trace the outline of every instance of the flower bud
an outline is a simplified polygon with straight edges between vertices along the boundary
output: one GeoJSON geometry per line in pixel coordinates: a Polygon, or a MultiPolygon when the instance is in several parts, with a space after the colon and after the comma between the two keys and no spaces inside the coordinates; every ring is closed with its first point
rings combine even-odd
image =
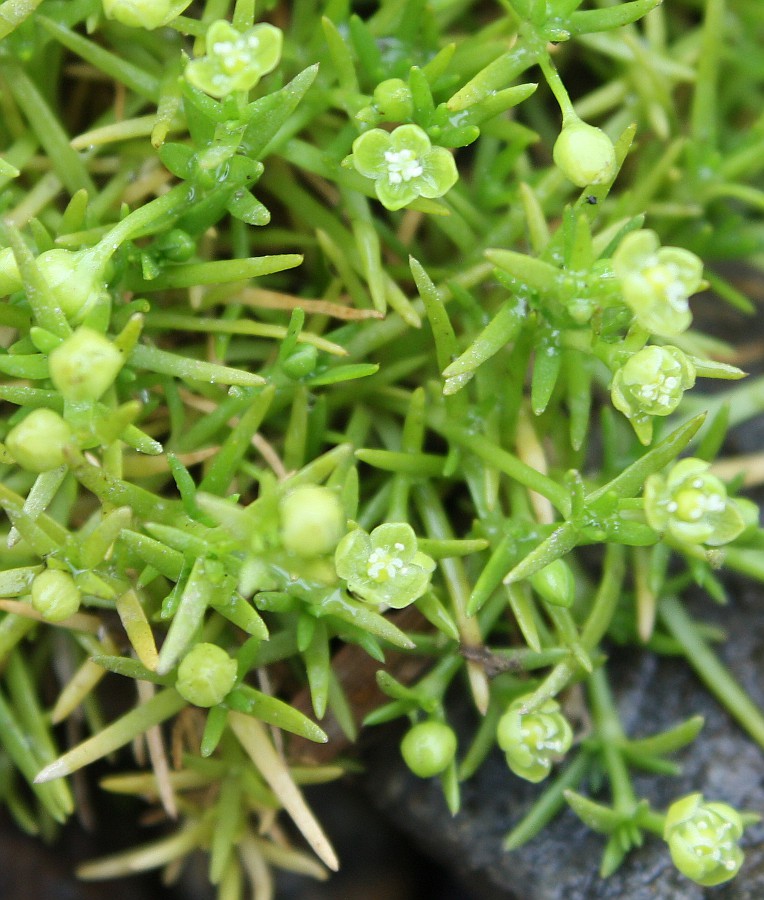
{"type": "Polygon", "coordinates": [[[65,460],[64,450],[72,438],[72,430],[61,416],[52,410],[41,408],[32,411],[23,421],[10,430],[6,438],[6,446],[19,465],[28,471],[39,473],[48,471],[63,465],[65,460]]]}
{"type": "Polygon", "coordinates": [[[648,346],[637,352],[615,373],[611,387],[612,404],[630,419],[640,439],[645,443],[649,442],[653,431],[649,416],[669,416],[678,406],[685,391],[694,386],[696,374],[694,366],[682,351],[673,346],[648,346]]]}
{"type": "Polygon", "coordinates": [[[150,30],[165,25],[178,15],[190,4],[191,0],[184,2],[179,2],[171,0],[103,0],[103,6],[106,17],[132,27],[143,28],[150,30]]]}
{"type": "Polygon", "coordinates": [[[664,839],[668,844],[673,863],[681,873],[704,887],[711,887],[728,881],[736,875],[742,864],[744,856],[737,843],[743,832],[742,818],[737,811],[727,804],[718,802],[706,802],[700,793],[695,793],[674,802],[667,812],[664,830],[664,839]]]}
{"type": "Polygon", "coordinates": [[[69,320],[74,322],[81,321],[98,300],[106,291],[106,284],[102,277],[102,265],[93,263],[90,254],[73,252],[63,249],[54,249],[41,254],[36,261],[37,268],[47,284],[55,302],[69,320]]]}
{"type": "Polygon", "coordinates": [[[84,326],[78,329],[50,354],[49,360],[51,380],[67,401],[97,401],[113,383],[124,362],[122,354],[104,335],[84,326]]]}
{"type": "Polygon", "coordinates": [[[178,668],[178,677],[175,687],[182,697],[192,704],[201,707],[211,707],[220,703],[234,686],[237,675],[237,663],[222,648],[210,643],[198,643],[184,658],[178,668]]]}
{"type": "Polygon", "coordinates": [[[408,84],[399,78],[385,80],[377,85],[374,91],[374,101],[387,121],[404,121],[411,116],[413,109],[413,103],[411,90],[408,84]]]}
{"type": "Polygon", "coordinates": [[[575,585],[573,575],[568,565],[561,559],[557,559],[537,572],[529,579],[534,590],[547,602],[558,606],[569,607],[573,604],[575,592],[575,585]]]}
{"type": "Polygon", "coordinates": [[[334,491],[327,487],[312,485],[303,485],[297,487],[282,499],[280,505],[282,545],[287,551],[306,558],[319,556],[333,551],[346,529],[346,517],[339,499],[334,491]]]}
{"type": "Polygon", "coordinates": [[[426,721],[415,725],[407,732],[401,743],[401,753],[405,763],[414,774],[421,778],[428,778],[442,773],[453,760],[457,747],[457,739],[453,730],[445,723],[434,721],[426,721]]]}
{"type": "Polygon", "coordinates": [[[70,574],[56,569],[46,569],[35,577],[31,586],[31,600],[33,608],[39,612],[46,621],[54,623],[66,620],[78,611],[81,601],[81,593],[70,574]]]}
{"type": "Polygon", "coordinates": [[[528,713],[522,712],[529,697],[521,697],[512,702],[499,721],[497,731],[497,744],[505,752],[508,766],[518,776],[534,783],[541,781],[549,774],[552,764],[564,756],[570,748],[573,736],[571,727],[560,710],[559,704],[553,698],[546,701],[538,708],[528,713]]]}
{"type": "Polygon", "coordinates": [[[318,352],[315,346],[311,344],[300,344],[282,361],[282,369],[290,378],[297,379],[304,377],[312,373],[315,368],[318,356],[318,352]]]}
{"type": "Polygon", "coordinates": [[[554,145],[553,152],[554,161],[567,178],[579,187],[598,184],[610,181],[616,176],[617,166],[614,147],[609,137],[603,131],[580,120],[576,120],[564,126],[554,145]]]}

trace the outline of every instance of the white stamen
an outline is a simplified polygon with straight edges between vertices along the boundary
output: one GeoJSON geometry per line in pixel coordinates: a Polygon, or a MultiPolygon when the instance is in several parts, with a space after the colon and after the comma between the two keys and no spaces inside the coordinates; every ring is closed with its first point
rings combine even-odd
{"type": "Polygon", "coordinates": [[[384,158],[388,165],[388,179],[391,184],[399,184],[403,182],[408,182],[414,178],[421,176],[423,172],[423,167],[419,159],[415,156],[413,151],[408,149],[404,149],[399,151],[385,151],[384,158]]]}

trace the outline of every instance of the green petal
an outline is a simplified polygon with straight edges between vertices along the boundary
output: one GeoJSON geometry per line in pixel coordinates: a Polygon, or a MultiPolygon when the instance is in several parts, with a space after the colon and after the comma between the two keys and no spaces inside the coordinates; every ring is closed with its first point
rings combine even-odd
{"type": "Polygon", "coordinates": [[[239,31],[235,28],[226,20],[221,19],[213,22],[210,26],[207,32],[205,41],[207,54],[211,56],[217,55],[220,51],[216,46],[222,43],[237,43],[241,36],[239,31]]]}
{"type": "Polygon", "coordinates": [[[372,129],[360,135],[354,142],[352,149],[352,162],[357,171],[363,176],[374,179],[382,177],[387,171],[387,167],[384,154],[391,149],[391,139],[389,133],[381,129],[372,129]]]}
{"type": "Polygon", "coordinates": [[[186,68],[184,74],[187,81],[193,86],[213,97],[222,98],[229,94],[233,88],[233,81],[229,76],[222,72],[215,61],[205,57],[191,61],[186,68]]]}
{"type": "Polygon", "coordinates": [[[335,566],[338,576],[344,579],[349,583],[354,582],[358,583],[367,580],[367,561],[372,549],[371,542],[369,535],[361,529],[357,529],[342,537],[335,551],[335,566]]]}
{"type": "Polygon", "coordinates": [[[733,501],[729,501],[723,512],[719,513],[711,519],[713,533],[705,542],[710,546],[720,546],[734,540],[746,527],[743,517],[733,501]]]}
{"type": "Polygon", "coordinates": [[[268,23],[260,23],[247,31],[241,38],[245,41],[253,56],[253,65],[257,66],[260,77],[272,71],[277,65],[281,58],[283,35],[280,29],[268,23]]]}
{"type": "Polygon", "coordinates": [[[660,243],[657,234],[651,230],[645,229],[629,233],[622,241],[613,256],[612,261],[614,272],[620,278],[630,272],[639,271],[651,263],[660,247],[660,243]]]}
{"type": "Polygon", "coordinates": [[[423,160],[431,151],[431,142],[425,131],[418,126],[413,124],[408,124],[397,127],[390,135],[391,143],[391,147],[394,151],[409,150],[413,152],[419,159],[423,160]]]}
{"type": "Polygon", "coordinates": [[[641,326],[653,334],[664,337],[675,337],[688,329],[692,321],[692,314],[689,309],[678,310],[667,303],[657,303],[652,306],[635,312],[636,319],[641,326]]]}
{"type": "Polygon", "coordinates": [[[395,555],[406,563],[410,562],[417,551],[417,539],[414,531],[411,526],[406,523],[385,523],[375,528],[370,535],[371,549],[381,548],[387,550],[395,549],[395,555]]]}
{"type": "Polygon", "coordinates": [[[379,178],[375,183],[375,190],[378,198],[383,205],[388,209],[393,211],[401,208],[407,205],[418,197],[419,193],[416,186],[418,181],[403,182],[396,184],[391,184],[384,178],[379,178]]]}
{"type": "Polygon", "coordinates": [[[712,536],[714,532],[714,526],[707,521],[691,522],[693,523],[674,520],[670,520],[669,526],[669,530],[675,538],[682,542],[690,544],[697,544],[706,543],[712,536]]]}
{"type": "Polygon", "coordinates": [[[695,254],[682,248],[670,247],[663,247],[657,253],[659,263],[670,267],[674,276],[682,285],[688,297],[697,291],[702,280],[703,263],[695,254]]]}
{"type": "Polygon", "coordinates": [[[417,180],[417,185],[420,195],[430,199],[442,196],[458,181],[458,171],[452,154],[443,147],[434,147],[430,153],[423,159],[423,173],[417,180]]]}
{"type": "Polygon", "coordinates": [[[429,573],[411,566],[406,574],[399,574],[385,582],[379,583],[370,581],[357,585],[350,585],[352,590],[364,599],[378,604],[382,603],[394,609],[400,609],[408,606],[425,593],[429,585],[429,573]]]}
{"type": "Polygon", "coordinates": [[[708,462],[693,457],[689,457],[679,461],[673,466],[668,474],[667,483],[669,492],[673,492],[689,479],[695,476],[701,475],[707,472],[710,467],[708,462]]]}
{"type": "Polygon", "coordinates": [[[418,551],[414,556],[412,560],[412,564],[417,566],[427,573],[432,573],[435,568],[435,561],[430,557],[422,552],[418,551]]]}
{"type": "Polygon", "coordinates": [[[659,475],[655,474],[647,478],[644,488],[644,510],[647,521],[651,528],[659,532],[664,532],[668,528],[669,516],[665,506],[668,499],[665,480],[659,475]]]}

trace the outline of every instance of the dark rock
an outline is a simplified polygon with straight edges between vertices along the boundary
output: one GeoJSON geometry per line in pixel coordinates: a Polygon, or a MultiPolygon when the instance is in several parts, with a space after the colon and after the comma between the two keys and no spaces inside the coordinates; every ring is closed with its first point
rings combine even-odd
{"type": "MultiPolygon", "coordinates": [[[[649,834],[643,847],[633,852],[614,875],[603,881],[597,874],[605,839],[589,830],[567,809],[535,839],[513,854],[502,851],[502,839],[522,817],[538,794],[538,789],[510,774],[500,753],[489,758],[477,775],[463,786],[463,807],[455,818],[449,816],[437,780],[422,781],[409,774],[390,744],[372,752],[366,788],[373,799],[411,838],[464,880],[481,900],[700,900],[709,895],[721,900],[760,900],[764,895],[764,825],[749,828],[743,840],[747,858],[739,877],[729,884],[706,892],[673,869],[665,843],[649,834]]],[[[698,712],[707,722],[697,741],[678,756],[685,769],[680,777],[637,775],[634,784],[639,795],[647,797],[656,809],[666,808],[673,799],[694,791],[751,811],[764,811],[764,769],[762,751],[710,696],[683,661],[613,648],[608,668],[625,729],[632,736],[648,736],[698,712]]],[[[695,614],[726,629],[730,640],[720,649],[723,659],[759,705],[764,705],[764,607],[761,588],[732,585],[730,606],[721,608],[704,599],[693,604],[695,614]]]]}

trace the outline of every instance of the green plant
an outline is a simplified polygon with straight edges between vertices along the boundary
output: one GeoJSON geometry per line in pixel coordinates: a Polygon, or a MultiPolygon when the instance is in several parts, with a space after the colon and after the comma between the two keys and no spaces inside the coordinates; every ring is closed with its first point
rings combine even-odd
{"type": "MultiPolygon", "coordinates": [[[[604,649],[611,638],[686,657],[752,738],[764,747],[764,718],[714,656],[704,624],[689,617],[678,595],[694,580],[722,603],[721,563],[763,580],[758,512],[713,467],[729,425],[760,412],[756,379],[704,400],[686,396],[698,378],[740,379],[732,349],[692,328],[692,296],[706,286],[701,259],[751,257],[760,245],[762,129],[762,79],[750,66],[764,22],[759,0],[503,1],[385,0],[359,13],[348,0],[159,2],[148,0],[8,0],[0,5],[0,290],[2,435],[0,505],[9,521],[0,574],[0,729],[3,799],[22,828],[48,835],[75,807],[66,776],[136,740],[146,741],[150,768],[107,779],[106,787],[159,800],[179,829],[151,845],[81,867],[83,878],[99,878],[171,863],[201,846],[222,899],[242,896],[244,878],[267,892],[270,864],[321,877],[339,862],[299,786],[341,776],[341,763],[307,769],[290,755],[289,735],[326,742],[320,721],[330,713],[351,741],[360,725],[332,656],[344,644],[379,661],[378,686],[389,701],[364,716],[369,725],[407,717],[403,759],[421,777],[439,776],[450,811],[459,810],[459,788],[498,743],[514,774],[551,784],[505,842],[514,850],[566,803],[607,840],[601,872],[610,874],[647,831],[665,837],[679,871],[705,886],[728,880],[742,865],[738,841],[756,816],[690,795],[662,814],[634,793],[632,768],[663,772],[703,725],[696,716],[648,739],[626,737],[609,689],[604,649]],[[458,757],[445,694],[458,681],[469,691],[482,721],[458,757]],[[119,676],[136,681],[135,707],[106,724],[99,685],[119,676]],[[567,690],[582,682],[593,722],[590,735],[575,735],[565,715],[567,690]],[[384,668],[390,647],[423,658],[421,678],[404,684],[384,668]],[[59,725],[82,707],[89,737],[61,753],[59,725]],[[316,856],[283,843],[273,817],[283,807],[316,856]],[[577,792],[592,772],[604,772],[610,804],[577,792]],[[309,687],[313,716],[292,704],[299,683],[309,687]],[[161,724],[172,728],[178,753],[168,761],[161,724]]],[[[752,307],[730,282],[710,271],[705,276],[722,299],[746,314],[752,307]]]]}

